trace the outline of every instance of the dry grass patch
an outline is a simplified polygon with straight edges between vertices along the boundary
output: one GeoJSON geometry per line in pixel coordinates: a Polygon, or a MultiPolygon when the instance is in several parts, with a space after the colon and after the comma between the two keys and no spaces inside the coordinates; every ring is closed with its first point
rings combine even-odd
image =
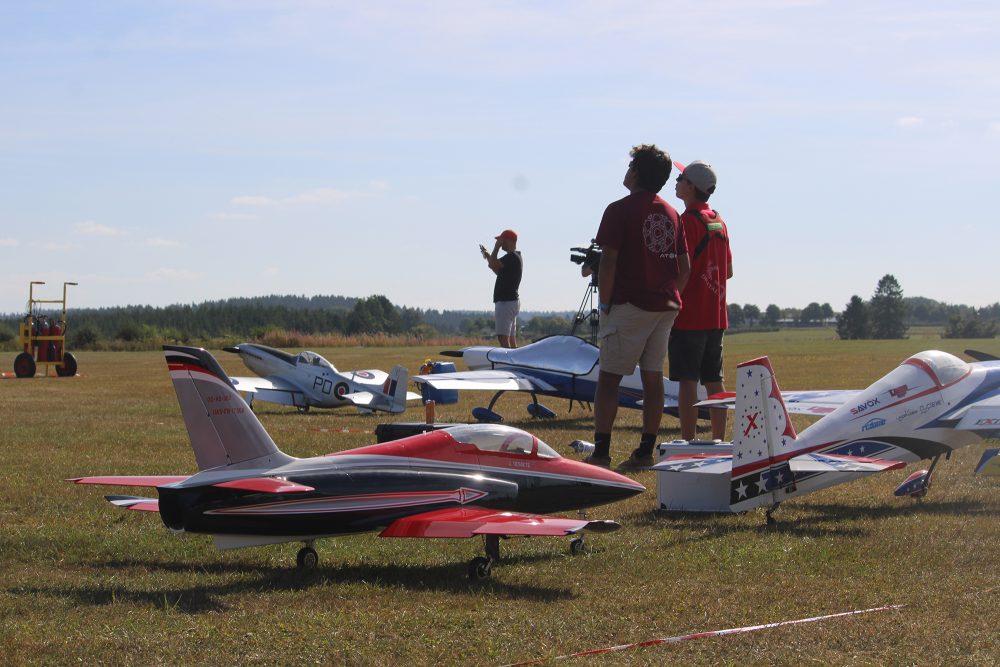
{"type": "MultiPolygon", "coordinates": [[[[161,353],[80,353],[77,379],[0,380],[0,416],[4,469],[0,495],[0,650],[4,663],[214,664],[237,661],[249,664],[476,664],[505,663],[697,631],[763,623],[890,604],[906,604],[901,611],[636,650],[586,661],[591,664],[746,664],[996,664],[1000,651],[996,609],[1000,593],[995,547],[1000,537],[1000,480],[971,475],[983,446],[967,448],[939,466],[930,496],[921,503],[894,498],[891,491],[912,469],[891,472],[789,502],[777,512],[778,526],[767,528],[759,511],[737,516],[661,515],[656,510],[654,475],[640,473],[648,493],[591,513],[624,523],[618,534],[589,537],[589,551],[573,559],[565,539],[520,539],[503,542],[505,559],[489,581],[473,586],[465,578],[465,562],[482,548],[475,541],[383,540],[367,535],[320,542],[321,567],[305,574],[294,570],[295,544],[218,553],[207,536],[171,535],[153,515],[121,511],[104,502],[99,488],[70,486],[61,479],[87,474],[194,473],[194,462],[161,353]]],[[[999,354],[996,343],[923,340],[847,343],[813,331],[733,336],[727,340],[727,365],[768,353],[784,389],[864,386],[913,352],[935,346],[955,353],[974,345],[999,354]]],[[[283,450],[299,457],[371,443],[378,418],[343,410],[302,413],[261,403],[259,416],[283,450]]],[[[546,400],[559,416],[548,423],[529,420],[526,395],[506,395],[497,405],[509,422],[531,430],[568,456],[568,441],[592,434],[590,413],[562,401],[546,400]]],[[[441,348],[417,347],[319,349],[339,368],[415,367],[441,348]]],[[[639,438],[638,412],[622,410],[612,453],[623,459],[639,438]]],[[[489,395],[468,393],[457,405],[437,406],[440,421],[466,421],[472,406],[486,404],[489,395]]],[[[247,374],[237,358],[220,352],[216,355],[229,373],[247,374]]],[[[660,439],[677,437],[677,422],[667,416],[660,439]]],[[[415,408],[393,419],[419,420],[423,412],[415,408]]],[[[0,365],[10,366],[14,355],[3,355],[0,365]]]]}

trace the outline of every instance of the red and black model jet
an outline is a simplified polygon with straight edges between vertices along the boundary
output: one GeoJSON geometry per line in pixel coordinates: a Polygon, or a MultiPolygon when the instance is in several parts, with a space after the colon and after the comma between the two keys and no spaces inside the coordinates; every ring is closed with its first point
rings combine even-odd
{"type": "MultiPolygon", "coordinates": [[[[486,578],[499,555],[499,537],[576,535],[584,531],[608,532],[620,528],[616,522],[547,516],[543,514],[583,509],[629,497],[645,490],[641,484],[608,470],[563,458],[535,435],[503,425],[464,425],[323,456],[299,459],[281,452],[211,354],[200,348],[164,346],[165,356],[200,472],[190,476],[95,476],[68,480],[81,484],[155,487],[159,497],[106,496],[112,504],[134,510],[159,512],[164,524],[173,530],[213,535],[218,549],[302,541],[306,544],[298,553],[299,567],[315,567],[319,560],[313,544],[317,538],[379,530],[382,537],[463,538],[483,535],[487,556],[474,558],[468,566],[471,579],[486,578]]],[[[570,543],[573,554],[583,547],[582,535],[570,543]]]]}

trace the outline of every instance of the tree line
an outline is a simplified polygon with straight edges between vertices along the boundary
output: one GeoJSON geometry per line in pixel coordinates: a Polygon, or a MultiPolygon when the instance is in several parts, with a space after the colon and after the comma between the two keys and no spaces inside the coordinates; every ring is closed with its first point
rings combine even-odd
{"type": "MultiPolygon", "coordinates": [[[[440,311],[397,306],[380,294],[367,297],[274,295],[258,297],[243,297],[161,307],[137,306],[69,310],[68,345],[73,349],[89,349],[110,341],[141,347],[144,340],[188,344],[215,340],[262,339],[270,332],[295,332],[307,335],[404,335],[422,340],[446,335],[490,339],[494,334],[492,313],[481,311],[440,311]]],[[[811,303],[804,308],[782,308],[772,302],[763,309],[754,304],[728,304],[729,328],[734,331],[770,329],[793,326],[834,326],[842,339],[904,337],[909,326],[923,324],[943,326],[945,337],[994,337],[1000,324],[1000,303],[979,309],[958,305],[949,305],[921,297],[905,298],[896,278],[888,274],[881,279],[868,302],[855,294],[838,315],[828,303],[811,303]]],[[[525,313],[520,334],[522,340],[533,340],[547,335],[568,333],[573,329],[574,313],[568,312],[525,313]]],[[[12,349],[22,315],[0,316],[0,344],[12,349]]],[[[589,337],[589,323],[583,323],[575,332],[582,337],[589,337]]]]}

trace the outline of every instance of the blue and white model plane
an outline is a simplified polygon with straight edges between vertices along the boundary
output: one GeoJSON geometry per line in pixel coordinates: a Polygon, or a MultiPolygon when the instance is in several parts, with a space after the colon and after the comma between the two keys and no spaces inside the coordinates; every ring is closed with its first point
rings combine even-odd
{"type": "MultiPolygon", "coordinates": [[[[499,396],[508,391],[529,392],[534,400],[527,406],[531,416],[550,417],[555,413],[537,402],[537,395],[552,396],[582,403],[593,402],[599,370],[599,348],[579,337],[567,335],[553,335],[519,348],[477,346],[444,352],[445,356],[462,357],[470,371],[420,375],[414,376],[413,380],[441,390],[479,390],[496,392],[487,408],[478,407],[473,410],[473,416],[480,421],[501,421],[502,417],[492,410],[499,396]]],[[[619,406],[640,409],[643,392],[638,365],[632,374],[623,378],[619,390],[619,406]]],[[[678,384],[664,377],[665,412],[675,413],[678,402],[678,384]]],[[[705,397],[704,387],[699,387],[700,399],[705,397]]]]}
{"type": "Polygon", "coordinates": [[[263,345],[242,343],[224,350],[239,354],[245,365],[260,377],[229,377],[234,388],[243,395],[252,409],[254,400],[293,406],[306,413],[311,407],[324,408],[335,408],[354,405],[364,413],[379,410],[391,413],[402,413],[405,409],[407,400],[419,400],[421,395],[406,391],[408,375],[406,369],[398,365],[388,374],[379,370],[364,370],[340,372],[320,354],[309,351],[293,354],[263,345]]]}

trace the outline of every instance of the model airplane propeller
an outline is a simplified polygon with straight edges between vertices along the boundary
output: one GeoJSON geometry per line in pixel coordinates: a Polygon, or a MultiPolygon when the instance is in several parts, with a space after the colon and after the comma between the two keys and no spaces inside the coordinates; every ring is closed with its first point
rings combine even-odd
{"type": "Polygon", "coordinates": [[[316,352],[306,351],[294,355],[268,346],[246,343],[224,349],[228,352],[239,354],[245,365],[260,377],[230,377],[237,390],[244,394],[249,405],[258,400],[297,407],[301,412],[307,412],[311,407],[324,408],[355,406],[366,412],[379,410],[391,413],[402,413],[405,409],[407,400],[420,400],[419,394],[407,391],[407,370],[398,365],[388,374],[379,370],[360,370],[341,373],[330,362],[316,352]]]}
{"type": "MultiPolygon", "coordinates": [[[[798,398],[794,407],[780,391],[767,357],[738,365],[735,395],[714,396],[699,405],[735,407],[734,443],[704,447],[681,444],[660,446],[667,458],[652,467],[658,471],[661,509],[687,511],[743,511],[768,504],[767,517],[784,500],[881,471],[902,468],[909,462],[932,458],[931,468],[913,473],[895,490],[898,496],[923,497],[930,486],[931,476],[941,456],[949,457],[954,450],[1000,434],[1000,360],[969,363],[943,351],[927,351],[914,355],[865,390],[838,392],[789,392],[798,398]],[[827,414],[796,435],[788,413],[827,414]]],[[[989,464],[985,455],[980,467],[989,464]]]]}
{"type": "MultiPolygon", "coordinates": [[[[488,406],[475,408],[472,414],[478,421],[491,422],[502,421],[502,417],[493,410],[495,403],[505,391],[529,392],[533,400],[528,406],[528,413],[536,417],[552,417],[555,413],[537,401],[537,395],[552,396],[582,403],[589,403],[593,401],[599,370],[599,348],[577,336],[553,335],[516,349],[485,346],[468,347],[458,351],[444,352],[446,356],[461,356],[471,370],[414,376],[413,381],[444,390],[479,390],[496,392],[488,406]]],[[[619,391],[619,406],[641,409],[642,387],[638,365],[632,374],[622,379],[619,391]]],[[[665,411],[676,415],[678,384],[664,377],[665,411]]],[[[700,397],[705,398],[704,388],[699,386],[700,397]]]]}
{"type": "MultiPolygon", "coordinates": [[[[300,567],[315,567],[319,559],[313,545],[318,538],[377,530],[384,537],[465,538],[483,536],[487,555],[471,560],[468,571],[472,579],[486,578],[499,555],[499,537],[579,535],[583,531],[609,532],[618,529],[616,522],[545,516],[549,513],[580,510],[629,497],[644,491],[644,486],[612,471],[564,458],[536,437],[524,431],[500,425],[464,425],[323,456],[299,459],[281,452],[211,354],[198,348],[164,346],[166,360],[200,472],[193,475],[81,477],[69,480],[79,484],[155,487],[158,497],[106,496],[112,504],[133,510],[158,512],[165,526],[175,531],[212,534],[219,549],[304,541],[297,558],[300,567]]],[[[570,544],[575,554],[583,547],[582,535],[570,544]]]]}

